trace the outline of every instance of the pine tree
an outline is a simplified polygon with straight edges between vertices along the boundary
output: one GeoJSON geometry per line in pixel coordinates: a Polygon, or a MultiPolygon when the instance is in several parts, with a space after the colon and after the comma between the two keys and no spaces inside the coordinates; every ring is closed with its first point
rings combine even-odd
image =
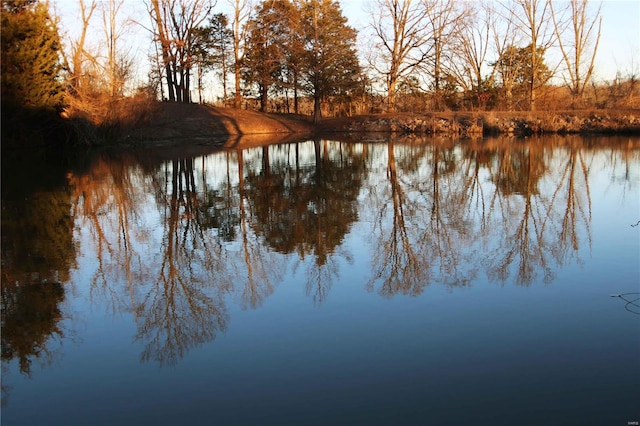
{"type": "Polygon", "coordinates": [[[1,78],[2,102],[6,105],[11,104],[24,107],[54,109],[62,105],[63,85],[60,76],[61,70],[60,51],[61,45],[56,22],[51,18],[46,4],[35,0],[4,0],[2,4],[1,33],[1,78]]]}
{"type": "Polygon", "coordinates": [[[276,86],[280,87],[286,74],[290,49],[290,41],[293,37],[293,31],[296,27],[295,23],[297,12],[290,0],[275,0],[268,2],[264,2],[260,4],[253,19],[248,22],[249,33],[244,61],[244,79],[247,83],[257,85],[260,95],[261,111],[266,112],[268,108],[268,92],[276,86]]]}

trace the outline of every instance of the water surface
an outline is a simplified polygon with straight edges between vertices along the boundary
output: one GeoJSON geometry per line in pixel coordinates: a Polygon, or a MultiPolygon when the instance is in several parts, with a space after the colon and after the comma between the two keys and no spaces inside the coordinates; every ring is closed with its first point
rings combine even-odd
{"type": "Polygon", "coordinates": [[[202,153],[148,151],[85,153],[61,159],[15,152],[2,155],[2,421],[4,425],[347,424],[624,424],[640,420],[640,195],[640,141],[636,138],[549,137],[545,138],[460,141],[445,139],[392,139],[390,144],[325,140],[224,149],[202,146],[202,153]]]}

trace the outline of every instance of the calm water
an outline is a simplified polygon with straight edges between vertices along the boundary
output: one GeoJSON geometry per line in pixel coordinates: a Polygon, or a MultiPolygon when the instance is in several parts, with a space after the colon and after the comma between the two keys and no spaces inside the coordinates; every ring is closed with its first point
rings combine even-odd
{"type": "Polygon", "coordinates": [[[195,154],[154,151],[90,154],[54,158],[52,153],[32,158],[24,153],[2,154],[2,425],[159,425],[204,424],[239,425],[427,424],[626,425],[640,417],[640,139],[557,137],[525,140],[491,139],[482,141],[398,140],[393,143],[350,143],[327,140],[228,149],[200,146],[195,154]]]}

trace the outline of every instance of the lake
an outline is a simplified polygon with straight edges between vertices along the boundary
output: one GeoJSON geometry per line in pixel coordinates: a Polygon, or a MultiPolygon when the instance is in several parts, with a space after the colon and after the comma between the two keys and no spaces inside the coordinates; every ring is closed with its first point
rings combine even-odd
{"type": "Polygon", "coordinates": [[[640,137],[563,137],[470,139],[384,137],[368,141],[308,140],[260,145],[240,142],[221,147],[204,143],[186,148],[64,153],[10,152],[2,155],[2,425],[329,425],[422,424],[628,425],[640,419],[640,137]]]}

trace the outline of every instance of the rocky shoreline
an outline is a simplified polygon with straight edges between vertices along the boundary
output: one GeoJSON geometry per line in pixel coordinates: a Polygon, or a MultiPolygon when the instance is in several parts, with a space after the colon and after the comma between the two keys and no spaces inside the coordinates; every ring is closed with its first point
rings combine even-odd
{"type": "Polygon", "coordinates": [[[495,112],[469,113],[437,113],[407,114],[409,113],[360,116],[348,118],[326,120],[321,125],[321,131],[328,132],[361,133],[365,132],[436,135],[453,135],[461,137],[469,137],[507,135],[520,137],[544,134],[627,134],[640,135],[640,111],[613,112],[609,111],[594,111],[589,113],[579,112],[553,113],[549,112],[519,114],[495,112]]]}

